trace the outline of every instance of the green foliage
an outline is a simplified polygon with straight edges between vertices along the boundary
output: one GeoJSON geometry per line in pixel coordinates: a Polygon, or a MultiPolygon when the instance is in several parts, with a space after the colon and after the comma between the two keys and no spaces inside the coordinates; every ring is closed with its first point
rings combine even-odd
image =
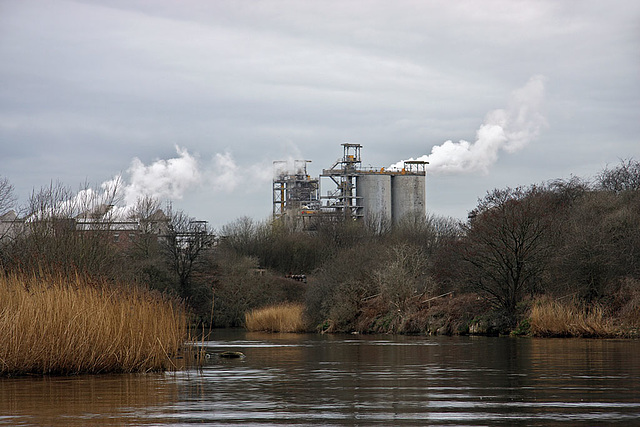
{"type": "Polygon", "coordinates": [[[531,327],[530,322],[528,318],[526,318],[521,320],[517,326],[511,333],[511,335],[518,336],[524,336],[529,335],[531,331],[531,327]]]}

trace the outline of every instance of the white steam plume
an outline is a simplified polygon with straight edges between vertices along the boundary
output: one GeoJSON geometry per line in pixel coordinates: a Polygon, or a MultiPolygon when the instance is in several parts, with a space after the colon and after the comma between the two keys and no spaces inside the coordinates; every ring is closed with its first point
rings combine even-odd
{"type": "Polygon", "coordinates": [[[181,199],[186,191],[201,182],[201,176],[197,159],[190,154],[186,149],[176,146],[176,150],[179,157],[166,160],[160,159],[148,166],[144,165],[138,158],[134,158],[128,171],[130,182],[123,187],[123,198],[126,206],[133,206],[139,198],[146,196],[162,200],[170,199],[172,200],[181,199]]]}
{"type": "Polygon", "coordinates": [[[191,191],[204,188],[207,194],[220,193],[229,193],[244,185],[246,191],[254,191],[263,183],[271,181],[272,177],[271,165],[257,164],[246,167],[238,166],[229,152],[217,153],[210,161],[203,165],[199,159],[188,152],[186,148],[176,146],[177,157],[166,159],[159,159],[146,166],[138,157],[133,159],[125,175],[120,174],[104,182],[97,188],[86,187],[57,204],[54,214],[64,212],[74,215],[87,213],[93,215],[103,212],[105,216],[117,219],[126,219],[139,201],[147,197],[162,202],[180,200],[191,191]],[[106,205],[110,208],[105,210],[106,205]]]}
{"type": "MultiPolygon", "coordinates": [[[[488,173],[489,167],[495,163],[501,150],[512,153],[521,149],[538,136],[541,128],[547,124],[540,111],[544,96],[544,77],[539,75],[531,77],[523,87],[514,91],[511,95],[507,108],[495,110],[488,113],[483,123],[476,133],[476,142],[461,140],[456,143],[449,140],[440,145],[433,147],[430,154],[408,160],[429,161],[428,170],[433,173],[466,173],[477,172],[488,173]]],[[[404,160],[390,166],[389,169],[402,169],[404,160]]]]}
{"type": "Polygon", "coordinates": [[[124,203],[128,206],[133,206],[140,197],[148,196],[160,200],[181,200],[185,194],[197,188],[202,187],[213,193],[230,193],[245,185],[250,190],[256,189],[251,183],[271,181],[271,170],[263,165],[257,164],[244,167],[237,164],[230,152],[218,153],[208,162],[204,163],[189,153],[187,149],[176,146],[178,157],[166,160],[160,159],[149,165],[145,165],[137,158],[133,159],[131,166],[128,170],[129,182],[122,182],[122,191],[124,203]]]}

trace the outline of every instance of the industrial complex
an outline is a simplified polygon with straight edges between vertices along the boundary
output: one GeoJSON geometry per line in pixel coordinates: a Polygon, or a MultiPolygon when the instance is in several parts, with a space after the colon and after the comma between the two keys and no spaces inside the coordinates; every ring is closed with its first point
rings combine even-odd
{"type": "Polygon", "coordinates": [[[426,213],[426,191],[425,186],[427,161],[406,161],[400,170],[388,170],[384,168],[363,168],[361,163],[361,144],[343,143],[343,157],[336,161],[331,168],[323,170],[318,178],[311,177],[307,172],[308,160],[296,160],[291,171],[286,162],[274,161],[273,199],[273,217],[306,222],[318,217],[339,218],[352,218],[356,220],[363,220],[376,227],[391,225],[396,225],[409,218],[424,217],[426,213]]]}

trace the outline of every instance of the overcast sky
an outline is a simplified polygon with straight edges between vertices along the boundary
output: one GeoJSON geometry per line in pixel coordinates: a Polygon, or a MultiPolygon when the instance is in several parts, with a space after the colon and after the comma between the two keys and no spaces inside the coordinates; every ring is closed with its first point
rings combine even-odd
{"type": "Polygon", "coordinates": [[[173,200],[173,205],[218,227],[244,215],[263,220],[271,213],[271,173],[273,160],[310,159],[309,172],[316,176],[342,155],[342,142],[361,143],[363,166],[387,167],[403,159],[422,158],[431,161],[427,181],[427,211],[463,219],[489,189],[529,184],[576,175],[589,178],[622,159],[640,159],[640,1],[295,1],[124,0],[120,1],[0,0],[0,174],[13,184],[22,205],[33,190],[57,181],[76,189],[85,181],[97,186],[121,175],[124,204],[145,193],[173,200]]]}

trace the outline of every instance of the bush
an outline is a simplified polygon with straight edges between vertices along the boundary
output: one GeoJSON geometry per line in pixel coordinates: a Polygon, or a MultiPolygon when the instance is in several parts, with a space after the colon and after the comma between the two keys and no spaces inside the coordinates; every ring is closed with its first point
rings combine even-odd
{"type": "Polygon", "coordinates": [[[258,268],[258,264],[256,259],[238,255],[228,250],[220,250],[217,255],[217,269],[216,282],[214,286],[214,309],[213,314],[215,327],[241,327],[244,323],[246,313],[255,308],[286,302],[303,302],[306,285],[297,281],[276,276],[268,271],[258,268]]]}
{"type": "Polygon", "coordinates": [[[380,293],[376,281],[375,270],[384,264],[385,246],[378,244],[368,243],[339,251],[334,258],[325,263],[317,273],[317,278],[309,286],[306,299],[307,315],[313,324],[326,323],[328,332],[351,332],[366,300],[380,293]]]}

